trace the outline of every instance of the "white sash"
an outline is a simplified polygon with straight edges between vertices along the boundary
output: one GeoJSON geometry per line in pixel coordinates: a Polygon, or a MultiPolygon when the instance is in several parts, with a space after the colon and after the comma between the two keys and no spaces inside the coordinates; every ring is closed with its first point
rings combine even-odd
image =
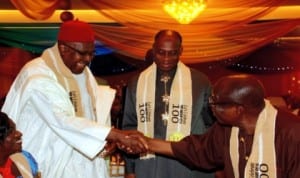
{"type": "MultiPolygon", "coordinates": [[[[174,79],[172,83],[171,88],[168,113],[170,117],[169,118],[167,128],[166,140],[173,141],[177,141],[181,140],[184,136],[190,135],[191,122],[192,108],[192,90],[191,73],[189,68],[182,63],[178,62],[177,68],[174,79]]],[[[155,97],[156,68],[157,69],[155,62],[153,64],[140,74],[138,81],[136,95],[137,99],[136,106],[138,125],[138,130],[142,132],[147,136],[153,138],[154,136],[154,119],[155,97]]]]}
{"type": "MultiPolygon", "coordinates": [[[[268,100],[265,100],[265,109],[261,112],[257,121],[254,136],[251,153],[246,165],[244,175],[245,178],[257,178],[264,177],[275,178],[277,177],[276,164],[275,141],[275,126],[277,111],[269,102],[268,100]]],[[[235,178],[239,178],[239,156],[238,152],[239,148],[238,138],[239,128],[233,127],[231,132],[230,143],[230,154],[234,172],[235,178]]]]}

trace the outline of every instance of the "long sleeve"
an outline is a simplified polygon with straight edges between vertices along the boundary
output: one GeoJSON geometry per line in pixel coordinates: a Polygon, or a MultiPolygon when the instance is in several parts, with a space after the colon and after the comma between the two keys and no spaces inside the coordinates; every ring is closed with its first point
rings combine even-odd
{"type": "MultiPolygon", "coordinates": [[[[137,128],[137,123],[136,104],[136,95],[135,97],[136,89],[136,84],[137,80],[136,79],[132,79],[128,84],[126,91],[125,103],[123,119],[122,120],[122,129],[127,130],[136,130],[137,128]]],[[[125,172],[126,174],[130,173],[134,173],[135,166],[135,162],[136,156],[130,155],[125,155],[125,172]]]]}
{"type": "Polygon", "coordinates": [[[212,170],[223,166],[224,162],[224,153],[227,144],[225,143],[224,136],[227,135],[224,129],[216,122],[208,131],[205,135],[191,135],[186,137],[180,141],[171,143],[172,150],[175,156],[175,158],[183,162],[188,166],[193,169],[199,169],[212,170]]]}
{"type": "Polygon", "coordinates": [[[299,135],[300,123],[299,117],[296,116],[288,112],[281,110],[279,110],[277,115],[275,137],[275,146],[276,150],[277,164],[278,171],[277,177],[281,177],[292,178],[300,177],[300,139],[299,135]]]}

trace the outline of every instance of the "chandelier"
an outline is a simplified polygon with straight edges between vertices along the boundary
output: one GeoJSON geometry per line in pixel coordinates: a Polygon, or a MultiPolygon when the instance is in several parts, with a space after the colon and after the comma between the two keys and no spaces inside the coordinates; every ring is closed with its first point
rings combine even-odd
{"type": "Polygon", "coordinates": [[[205,9],[207,0],[163,0],[163,6],[165,11],[171,16],[175,19],[181,24],[188,24],[191,22],[205,9]]]}

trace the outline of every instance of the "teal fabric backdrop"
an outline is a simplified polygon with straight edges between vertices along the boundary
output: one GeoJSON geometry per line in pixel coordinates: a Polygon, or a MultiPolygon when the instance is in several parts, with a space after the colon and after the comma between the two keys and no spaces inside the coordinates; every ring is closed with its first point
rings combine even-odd
{"type": "MultiPolygon", "coordinates": [[[[55,43],[57,39],[57,35],[59,28],[59,24],[45,24],[41,23],[29,24],[18,24],[12,23],[14,24],[0,24],[0,44],[3,44],[9,46],[23,49],[30,52],[39,54],[45,49],[51,46],[55,43]]],[[[113,49],[108,48],[103,45],[100,41],[96,41],[95,46],[96,47],[95,51],[96,55],[104,55],[113,52],[113,49]]]]}
{"type": "Polygon", "coordinates": [[[39,24],[0,24],[0,43],[8,46],[20,48],[33,53],[40,53],[46,48],[53,45],[56,41],[56,38],[58,30],[58,24],[41,24],[37,23],[39,24]]]}

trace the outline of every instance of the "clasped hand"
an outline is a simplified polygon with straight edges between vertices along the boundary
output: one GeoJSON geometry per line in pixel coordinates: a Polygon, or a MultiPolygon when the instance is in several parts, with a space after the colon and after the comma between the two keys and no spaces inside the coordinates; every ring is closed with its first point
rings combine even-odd
{"type": "Polygon", "coordinates": [[[146,153],[148,150],[148,145],[146,139],[146,138],[141,132],[134,130],[120,130],[112,128],[112,129],[107,139],[107,143],[104,149],[100,155],[104,157],[112,153],[116,148],[117,147],[121,150],[127,153],[132,154],[137,154],[146,153]]]}
{"type": "Polygon", "coordinates": [[[126,153],[133,154],[137,154],[146,153],[148,150],[148,145],[146,139],[142,133],[137,131],[129,130],[125,131],[123,131],[125,134],[126,135],[121,141],[117,142],[117,145],[119,149],[126,152],[126,153]]]}

